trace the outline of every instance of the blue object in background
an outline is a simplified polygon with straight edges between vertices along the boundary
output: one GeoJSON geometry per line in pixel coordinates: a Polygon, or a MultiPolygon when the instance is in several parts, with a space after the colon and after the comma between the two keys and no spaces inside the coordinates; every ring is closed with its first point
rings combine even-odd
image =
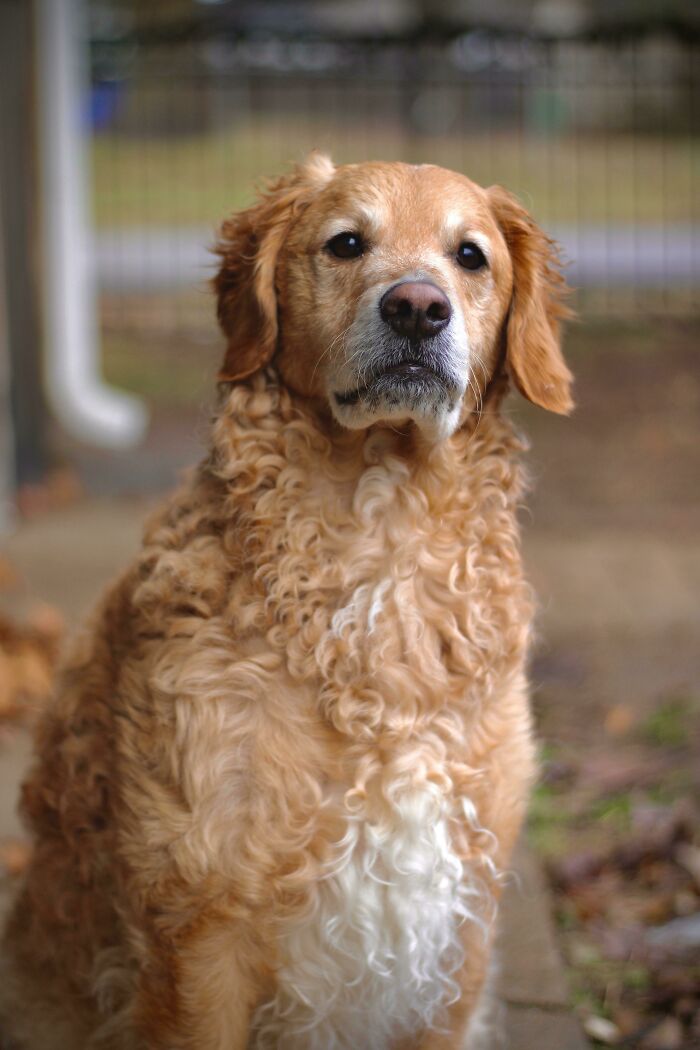
{"type": "Polygon", "coordinates": [[[89,98],[89,105],[86,122],[90,130],[98,132],[105,130],[112,124],[118,114],[125,91],[125,82],[121,80],[111,79],[95,81],[92,86],[89,98]]]}

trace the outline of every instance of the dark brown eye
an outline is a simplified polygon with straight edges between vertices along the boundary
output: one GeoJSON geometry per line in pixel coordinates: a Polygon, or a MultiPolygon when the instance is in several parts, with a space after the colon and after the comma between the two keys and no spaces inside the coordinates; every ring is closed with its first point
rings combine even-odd
{"type": "Polygon", "coordinates": [[[364,250],[364,244],[361,237],[358,234],[350,232],[342,232],[331,238],[326,245],[327,250],[333,255],[341,259],[355,259],[362,255],[364,250]]]}
{"type": "Polygon", "coordinates": [[[486,259],[481,249],[474,242],[463,242],[459,247],[457,253],[457,260],[462,267],[469,270],[474,271],[486,266],[486,259]]]}

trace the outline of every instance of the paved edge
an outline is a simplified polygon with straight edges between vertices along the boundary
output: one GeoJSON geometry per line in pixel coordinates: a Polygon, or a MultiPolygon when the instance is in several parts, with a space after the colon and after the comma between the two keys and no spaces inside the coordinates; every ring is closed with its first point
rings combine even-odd
{"type": "Polygon", "coordinates": [[[504,1006],[505,1047],[509,1050],[585,1050],[589,1045],[571,1008],[565,976],[565,969],[556,938],[550,907],[550,895],[540,864],[524,842],[518,846],[514,860],[514,873],[502,901],[496,950],[498,966],[496,986],[498,998],[504,1006]]]}

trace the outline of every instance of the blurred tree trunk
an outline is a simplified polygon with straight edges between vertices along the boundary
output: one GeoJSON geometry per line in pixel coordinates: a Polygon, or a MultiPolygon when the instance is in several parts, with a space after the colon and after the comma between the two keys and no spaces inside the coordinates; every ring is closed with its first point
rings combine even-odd
{"type": "MultiPolygon", "coordinates": [[[[8,359],[10,421],[0,421],[0,425],[13,428],[14,453],[0,445],[0,458],[15,461],[1,464],[4,474],[11,473],[17,486],[39,482],[47,469],[46,409],[42,388],[40,305],[37,257],[37,180],[32,31],[32,5],[26,0],[0,0],[0,69],[2,73],[2,89],[0,93],[0,235],[2,242],[3,273],[4,327],[7,344],[5,353],[8,359]]],[[[0,400],[0,415],[7,412],[7,405],[0,400]]]]}

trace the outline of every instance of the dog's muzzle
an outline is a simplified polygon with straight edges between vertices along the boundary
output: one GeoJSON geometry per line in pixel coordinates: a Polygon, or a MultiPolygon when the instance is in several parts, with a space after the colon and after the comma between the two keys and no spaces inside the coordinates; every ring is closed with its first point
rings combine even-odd
{"type": "Polygon", "coordinates": [[[360,400],[371,400],[376,401],[384,399],[395,402],[404,397],[408,397],[412,400],[429,397],[437,397],[441,399],[456,388],[455,380],[437,363],[432,363],[426,359],[411,358],[407,357],[394,364],[379,365],[358,388],[342,393],[335,393],[337,404],[347,407],[357,404],[360,400]]]}
{"type": "Polygon", "coordinates": [[[365,425],[374,418],[400,419],[408,418],[447,432],[464,392],[468,354],[461,327],[455,328],[455,311],[446,293],[430,280],[406,279],[395,283],[361,309],[345,348],[347,357],[330,392],[334,406],[341,412],[340,420],[349,425],[365,425]]]}

